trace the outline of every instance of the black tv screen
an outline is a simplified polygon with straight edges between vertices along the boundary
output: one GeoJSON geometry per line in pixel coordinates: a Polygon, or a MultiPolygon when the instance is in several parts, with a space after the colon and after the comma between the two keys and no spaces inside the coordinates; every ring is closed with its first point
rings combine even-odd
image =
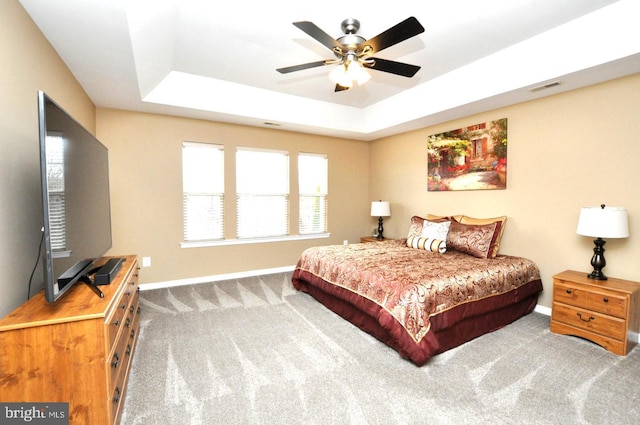
{"type": "Polygon", "coordinates": [[[111,229],[108,151],[104,145],[44,93],[38,92],[39,120],[40,162],[44,225],[44,251],[43,255],[45,299],[49,302],[55,302],[78,281],[90,279],[87,275],[94,266],[94,262],[102,257],[112,246],[111,229]]]}

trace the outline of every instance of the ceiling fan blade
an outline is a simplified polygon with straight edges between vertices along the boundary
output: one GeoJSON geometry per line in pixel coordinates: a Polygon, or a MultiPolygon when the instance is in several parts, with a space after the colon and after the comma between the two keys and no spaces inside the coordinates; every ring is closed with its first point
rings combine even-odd
{"type": "Polygon", "coordinates": [[[336,84],[334,91],[334,92],[338,92],[348,90],[349,88],[350,87],[343,86],[339,84],[336,84]]]}
{"type": "Polygon", "coordinates": [[[414,65],[378,58],[369,58],[373,60],[371,64],[366,62],[362,65],[368,68],[376,70],[390,73],[406,77],[413,77],[422,67],[414,65]]]}
{"type": "Polygon", "coordinates": [[[329,35],[313,23],[309,21],[301,21],[299,22],[294,22],[293,25],[294,25],[322,44],[329,49],[332,50],[337,47],[342,52],[342,45],[329,35]]]}
{"type": "Polygon", "coordinates": [[[292,66],[280,68],[277,69],[277,71],[283,74],[302,70],[316,67],[323,66],[327,64],[327,60],[322,60],[320,61],[319,61],[303,64],[292,66]]]}
{"type": "Polygon", "coordinates": [[[415,36],[425,31],[424,27],[421,25],[415,17],[410,17],[405,20],[361,44],[371,46],[373,50],[372,53],[375,53],[415,36]]]}

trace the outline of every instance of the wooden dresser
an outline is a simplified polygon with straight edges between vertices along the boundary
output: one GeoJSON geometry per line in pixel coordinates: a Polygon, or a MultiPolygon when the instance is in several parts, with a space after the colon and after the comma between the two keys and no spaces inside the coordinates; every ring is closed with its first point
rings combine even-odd
{"type": "Polygon", "coordinates": [[[0,321],[0,400],[4,402],[69,402],[69,423],[79,425],[117,424],[120,420],[128,375],[138,335],[140,315],[139,311],[138,276],[139,268],[136,256],[124,256],[125,260],[115,279],[109,285],[99,286],[105,297],[100,299],[87,285],[78,282],[55,304],[47,304],[42,291],[0,321]]]}
{"type": "Polygon", "coordinates": [[[632,333],[637,335],[640,330],[640,283],[612,278],[605,281],[589,279],[586,272],[566,271],[553,276],[553,298],[551,324],[551,331],[555,333],[582,337],[600,345],[613,353],[620,355],[626,355],[636,343],[629,338],[632,333]]]}

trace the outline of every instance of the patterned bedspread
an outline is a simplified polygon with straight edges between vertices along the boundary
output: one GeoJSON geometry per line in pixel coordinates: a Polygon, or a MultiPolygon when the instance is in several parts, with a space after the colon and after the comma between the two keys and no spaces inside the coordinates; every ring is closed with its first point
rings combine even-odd
{"type": "Polygon", "coordinates": [[[390,313],[404,328],[417,344],[429,331],[431,317],[458,305],[469,302],[506,293],[532,281],[541,279],[536,264],[525,258],[500,255],[492,259],[480,259],[453,250],[443,254],[407,247],[404,241],[393,240],[373,243],[325,246],[310,248],[303,253],[296,268],[308,272],[328,282],[360,295],[374,302],[390,313]]]}

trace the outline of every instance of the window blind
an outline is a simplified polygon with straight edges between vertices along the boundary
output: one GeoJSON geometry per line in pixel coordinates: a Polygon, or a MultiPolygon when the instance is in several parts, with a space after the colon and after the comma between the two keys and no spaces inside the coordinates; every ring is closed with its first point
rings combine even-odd
{"type": "Polygon", "coordinates": [[[289,156],[287,152],[246,148],[238,148],[236,152],[237,239],[250,238],[257,238],[289,235],[289,156]]]}
{"type": "Polygon", "coordinates": [[[182,150],[183,156],[183,224],[185,241],[196,241],[224,239],[224,221],[223,217],[224,203],[224,146],[204,143],[184,142],[182,150]]]}
{"type": "Polygon", "coordinates": [[[306,234],[323,233],[327,231],[327,206],[328,184],[328,161],[326,155],[301,153],[298,157],[299,202],[299,234],[306,234]]]}

